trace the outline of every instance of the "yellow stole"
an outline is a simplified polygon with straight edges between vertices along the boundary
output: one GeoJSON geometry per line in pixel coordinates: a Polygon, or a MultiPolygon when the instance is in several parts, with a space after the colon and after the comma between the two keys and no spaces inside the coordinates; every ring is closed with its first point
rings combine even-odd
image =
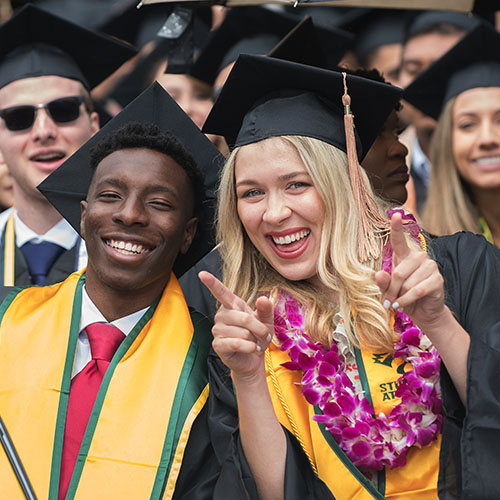
{"type": "MultiPolygon", "coordinates": [[[[172,274],[161,298],[152,305],[117,350],[103,380],[87,427],[66,499],[88,500],[99,493],[99,498],[113,499],[124,498],[168,499],[172,497],[192,425],[208,398],[206,359],[211,340],[209,324],[199,313],[189,313],[177,279],[172,274]]],[[[39,499],[57,500],[64,428],[81,311],[81,296],[84,274],[73,273],[62,283],[48,287],[31,287],[11,294],[0,308],[0,411],[39,499]]],[[[6,457],[0,452],[0,488],[3,498],[14,500],[24,498],[6,457]]]]}
{"type": "Polygon", "coordinates": [[[491,243],[491,244],[495,244],[493,238],[491,231],[484,217],[480,216],[478,220],[481,234],[487,239],[487,241],[491,243]]]}
{"type": "Polygon", "coordinates": [[[3,281],[3,286],[14,286],[15,274],[15,243],[14,220],[14,212],[12,212],[6,224],[3,240],[3,281]]]}
{"type": "MultiPolygon", "coordinates": [[[[327,485],[338,500],[363,500],[374,499],[422,500],[437,499],[437,484],[441,435],[435,442],[424,448],[412,448],[407,455],[407,462],[405,466],[393,469],[387,469],[378,473],[378,490],[353,464],[323,425],[311,420],[316,409],[302,397],[300,382],[302,375],[301,371],[289,370],[279,365],[290,360],[288,353],[271,344],[266,353],[266,367],[268,384],[274,408],[280,422],[296,436],[318,475],[327,485]]],[[[394,397],[395,382],[401,375],[401,359],[392,360],[392,356],[359,351],[355,354],[361,380],[365,393],[373,403],[376,415],[382,411],[387,414],[399,400],[394,397]]]]}

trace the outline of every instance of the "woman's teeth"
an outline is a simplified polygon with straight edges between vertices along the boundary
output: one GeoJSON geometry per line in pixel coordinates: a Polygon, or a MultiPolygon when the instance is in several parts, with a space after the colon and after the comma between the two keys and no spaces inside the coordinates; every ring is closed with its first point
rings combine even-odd
{"type": "Polygon", "coordinates": [[[477,163],[485,165],[492,164],[500,163],[500,156],[492,156],[494,157],[490,157],[480,158],[475,160],[477,163]]]}
{"type": "Polygon", "coordinates": [[[272,237],[275,244],[283,245],[285,244],[289,244],[293,242],[297,241],[309,235],[311,231],[307,230],[304,230],[299,232],[287,235],[283,237],[284,236],[276,237],[272,237]]]}

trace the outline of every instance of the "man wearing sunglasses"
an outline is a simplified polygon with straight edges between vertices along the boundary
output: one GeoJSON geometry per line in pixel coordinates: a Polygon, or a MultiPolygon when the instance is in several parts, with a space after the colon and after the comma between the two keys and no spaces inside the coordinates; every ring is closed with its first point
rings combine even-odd
{"type": "Polygon", "coordinates": [[[0,160],[7,164],[13,179],[14,208],[0,214],[0,285],[51,284],[63,280],[69,274],[86,264],[86,249],[77,234],[36,188],[50,173],[56,169],[99,129],[99,122],[90,97],[90,90],[136,53],[129,46],[66,21],[29,4],[0,28],[0,160]]]}

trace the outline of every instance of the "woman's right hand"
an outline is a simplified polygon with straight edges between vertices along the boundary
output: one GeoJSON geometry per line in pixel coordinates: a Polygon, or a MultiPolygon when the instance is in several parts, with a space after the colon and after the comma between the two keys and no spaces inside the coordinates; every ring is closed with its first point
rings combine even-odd
{"type": "Polygon", "coordinates": [[[210,291],[215,298],[221,303],[222,307],[215,316],[215,324],[212,331],[214,337],[213,348],[224,363],[231,370],[233,378],[253,380],[256,376],[262,375],[264,367],[264,353],[271,340],[274,329],[273,306],[270,300],[266,297],[259,297],[256,302],[255,311],[243,300],[232,292],[214,276],[206,271],[201,271],[198,276],[202,282],[210,291]]]}

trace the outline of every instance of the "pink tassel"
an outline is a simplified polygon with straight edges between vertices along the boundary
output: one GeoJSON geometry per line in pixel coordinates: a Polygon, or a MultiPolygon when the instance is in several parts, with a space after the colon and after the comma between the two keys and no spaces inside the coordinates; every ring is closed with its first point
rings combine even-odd
{"type": "Polygon", "coordinates": [[[376,203],[366,188],[364,181],[361,174],[361,167],[359,163],[354,132],[354,116],[351,111],[351,98],[347,92],[346,73],[343,72],[344,93],[342,97],[342,101],[344,106],[344,120],[349,174],[353,193],[358,213],[359,224],[358,225],[358,237],[359,249],[358,253],[360,261],[364,262],[370,259],[378,259],[380,256],[380,246],[377,241],[378,237],[387,232],[388,226],[388,222],[379,213],[376,203]]]}

